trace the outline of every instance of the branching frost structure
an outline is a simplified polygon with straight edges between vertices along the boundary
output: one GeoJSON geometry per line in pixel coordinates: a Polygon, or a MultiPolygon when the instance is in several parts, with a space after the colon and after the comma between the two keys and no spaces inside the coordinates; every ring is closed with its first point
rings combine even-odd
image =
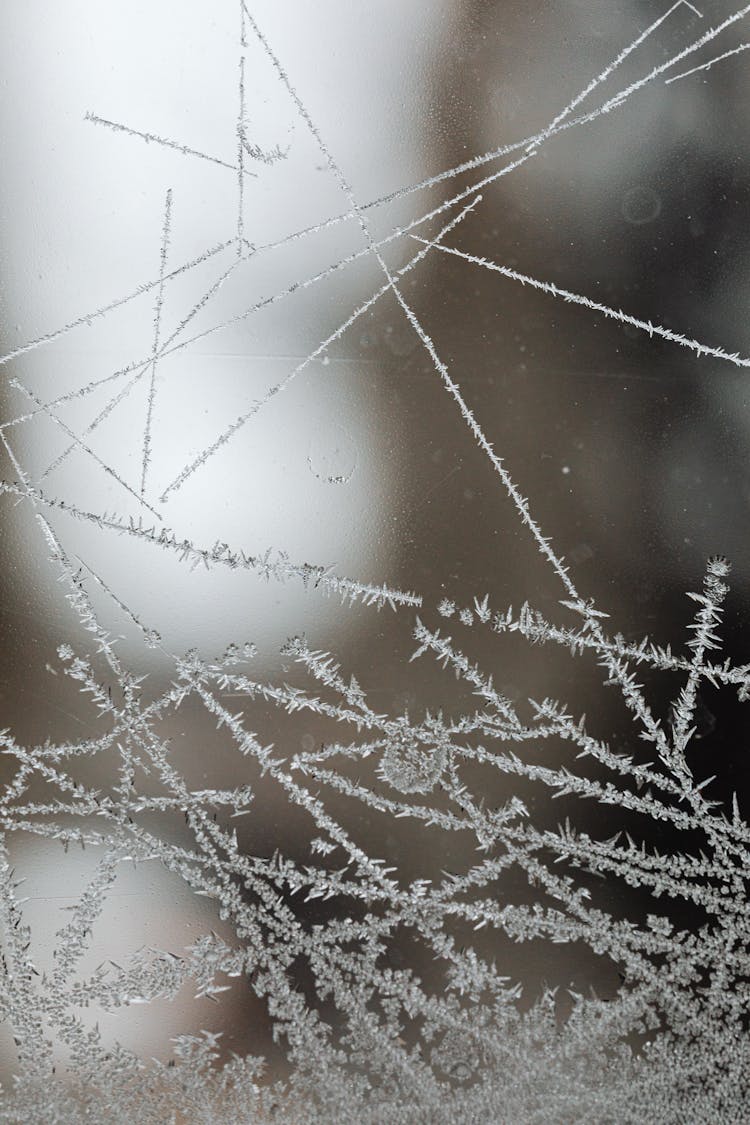
{"type": "Polygon", "coordinates": [[[138,290],[2,357],[5,364],[146,292],[154,298],[153,342],[138,362],[46,402],[32,395],[27,412],[5,420],[0,433],[10,469],[1,493],[31,513],[76,624],[57,661],[94,713],[96,736],[25,746],[7,729],[0,740],[9,769],[0,804],[2,947],[0,1012],[14,1039],[18,1065],[0,1104],[5,1121],[132,1121],[197,1121],[735,1121],[748,1093],[750,977],[750,831],[739,796],[718,791],[694,755],[702,688],[709,685],[749,699],[750,668],[722,657],[721,626],[731,567],[721,556],[708,560],[687,642],[679,648],[607,632],[608,617],[578,587],[514,481],[399,282],[434,249],[533,287],[715,360],[748,366],[741,354],[660,326],[443,243],[482,202],[481,190],[534,159],[549,138],[618,111],[652,83],[684,79],[745,47],[674,75],[672,71],[749,13],[744,7],[593,110],[592,95],[661,24],[693,6],[675,3],[538,133],[397,193],[405,198],[509,157],[509,161],[377,242],[367,218],[385,199],[359,202],[280,57],[243,1],[240,45],[259,44],[346,199],[346,210],[321,226],[358,223],[364,249],[235,315],[234,323],[368,255],[383,272],[382,285],[283,380],[247,408],[155,496],[151,487],[157,371],[161,359],[226,326],[187,332],[236,266],[273,249],[249,244],[242,199],[246,179],[285,159],[283,146],[265,150],[249,136],[241,52],[236,157],[225,159],[90,113],[89,123],[225,167],[238,176],[237,233],[190,263],[173,264],[169,236],[179,218],[179,190],[166,194],[158,274],[138,290]],[[162,506],[280,392],[386,293],[395,301],[517,517],[558,583],[562,598],[554,617],[525,602],[519,609],[496,607],[483,595],[431,604],[419,593],[339,575],[325,561],[307,562],[245,544],[200,544],[166,527],[162,506]],[[194,649],[177,654],[86,561],[70,557],[56,530],[56,519],[81,520],[103,536],[122,535],[193,565],[251,572],[270,583],[290,582],[397,616],[417,664],[433,660],[472,705],[383,712],[363,676],[304,636],[290,637],[283,651],[284,677],[254,672],[255,648],[241,639],[215,660],[194,649]],[[206,931],[185,949],[143,949],[125,963],[82,968],[118,874],[125,865],[158,864],[196,895],[209,897],[234,939],[206,931]],[[179,1036],[168,1061],[145,1059],[105,1037],[83,1014],[173,1000],[184,987],[216,1000],[240,983],[262,1004],[269,1021],[269,1056],[225,1056],[217,1033],[179,1036]],[[631,735],[627,751],[544,690],[534,699],[510,699],[473,649],[481,632],[506,655],[515,646],[563,652],[622,699],[631,735]],[[46,480],[74,448],[98,460],[87,439],[140,381],[149,387],[137,481],[100,464],[138,505],[138,516],[95,511],[54,494],[46,480]],[[93,875],[58,932],[50,967],[38,968],[9,851],[18,832],[96,855],[93,875]],[[609,994],[523,985],[503,961],[513,944],[581,949],[616,972],[620,986],[609,994]],[[198,789],[187,775],[170,734],[188,712],[216,726],[216,742],[238,760],[239,785],[198,789]],[[396,845],[372,855],[357,838],[357,815],[383,826],[406,825],[461,862],[416,878],[396,845]],[[304,824],[305,856],[279,842],[256,854],[244,847],[240,828],[272,794],[304,824]],[[236,255],[169,336],[161,317],[171,280],[229,250],[236,255]],[[72,444],[35,480],[16,449],[16,429],[42,416],[57,421],[72,444]],[[97,610],[100,598],[170,664],[163,691],[127,664],[119,638],[97,610]],[[82,435],[56,414],[66,400],[90,395],[106,384],[113,396],[82,435]],[[314,734],[304,751],[292,738],[267,743],[259,732],[268,713],[291,725],[302,715],[314,734]],[[407,265],[393,271],[382,257],[386,244],[422,245],[407,265]],[[651,702],[641,675],[668,683],[672,703],[666,714],[651,702]],[[633,903],[632,909],[611,909],[612,888],[633,903]],[[426,237],[411,234],[436,218],[443,225],[426,237]],[[603,809],[594,829],[582,809],[603,809]],[[80,765],[96,763],[95,782],[80,765]]]}

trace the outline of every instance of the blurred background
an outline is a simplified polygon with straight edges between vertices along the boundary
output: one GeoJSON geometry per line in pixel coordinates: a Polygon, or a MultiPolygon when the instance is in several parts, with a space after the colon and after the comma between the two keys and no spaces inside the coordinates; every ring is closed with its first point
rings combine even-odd
{"type": "MultiPolygon", "coordinates": [[[[555,620],[564,591],[538,554],[399,303],[386,292],[313,359],[307,359],[383,285],[384,276],[351,212],[346,180],[376,241],[419,218],[523,154],[523,148],[417,190],[402,191],[474,158],[538,134],[670,5],[637,0],[612,8],[593,1],[419,0],[361,5],[254,2],[250,7],[280,66],[248,25],[243,48],[238,4],[167,0],[118,4],[6,3],[0,16],[2,171],[0,178],[0,342],[4,423],[3,478],[17,482],[19,465],[43,495],[210,548],[218,542],[260,558],[270,549],[359,581],[418,592],[433,626],[442,597],[464,606],[487,593],[496,609],[527,600],[555,620]],[[319,131],[325,151],[301,114],[290,85],[319,131]],[[153,363],[155,319],[166,354],[153,363]]],[[[404,278],[401,290],[583,595],[611,615],[611,631],[682,645],[707,557],[722,552],[735,564],[727,618],[728,654],[746,661],[750,576],[747,369],[708,357],[433,248],[404,278]]],[[[750,355],[747,321],[747,55],[667,84],[660,76],[610,113],[549,138],[521,166],[482,188],[482,201],[445,239],[445,244],[733,354],[750,355]]],[[[248,569],[192,568],[175,552],[49,508],[45,514],[128,665],[159,695],[173,677],[174,657],[194,647],[209,660],[234,643],[256,645],[255,676],[285,677],[284,640],[304,632],[311,647],[335,651],[382,713],[461,712],[473,705],[467,687],[425,660],[411,665],[413,611],[349,607],[298,580],[267,581],[248,569]]],[[[104,728],[56,658],[58,645],[91,646],[67,601],[31,503],[5,496],[2,541],[2,724],[24,745],[94,738],[104,728]]],[[[178,951],[212,928],[231,940],[231,926],[154,861],[119,877],[81,971],[149,945],[178,951]]],[[[634,751],[628,716],[594,664],[466,629],[465,645],[511,699],[561,697],[614,745],[634,751]]],[[[169,1057],[171,1036],[204,1028],[224,1031],[223,1049],[249,1053],[268,1049],[268,1018],[245,984],[237,984],[217,1002],[180,998],[99,1018],[102,1031],[145,1056],[169,1057]]],[[[24,888],[38,964],[48,963],[65,907],[79,896],[97,860],[19,831],[7,843],[24,888]]],[[[362,846],[413,879],[471,863],[468,846],[327,796],[362,846]]],[[[593,110],[730,15],[733,6],[713,0],[696,9],[681,3],[570,116],[593,110]]],[[[546,982],[615,990],[617,970],[584,954],[503,946],[478,938],[534,996],[546,982]]],[[[261,798],[238,830],[247,853],[309,859],[311,827],[271,784],[251,775],[261,798]]],[[[246,777],[207,717],[189,708],[164,724],[187,774],[207,789],[237,784],[246,777]]],[[[743,716],[719,691],[705,699],[698,751],[724,787],[747,790],[743,716]]],[[[281,751],[307,749],[323,736],[311,721],[257,706],[249,722],[281,751]]],[[[741,20],[667,77],[744,43],[741,20]]],[[[401,270],[424,245],[405,235],[382,245],[388,268],[401,270]]],[[[646,683],[657,714],[666,717],[676,684],[646,683]]],[[[431,239],[473,195],[413,230],[431,239]]],[[[96,760],[80,774],[105,786],[111,762],[96,760]]],[[[413,951],[393,949],[393,960],[429,972],[413,951]]],[[[163,831],[179,841],[188,831],[165,820],[163,831]]],[[[1,1077],[13,1070],[13,1044],[8,1041],[1,1077]]],[[[641,911],[635,894],[618,908],[641,911]]]]}

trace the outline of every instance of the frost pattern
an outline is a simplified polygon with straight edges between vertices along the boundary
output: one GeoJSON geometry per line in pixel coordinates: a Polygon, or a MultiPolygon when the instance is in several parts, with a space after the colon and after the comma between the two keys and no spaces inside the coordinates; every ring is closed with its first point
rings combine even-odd
{"type": "MultiPolygon", "coordinates": [[[[12,471],[0,487],[10,500],[29,507],[78,626],[57,653],[58,666],[107,730],[95,737],[24,746],[6,729],[0,743],[12,770],[0,807],[3,953],[0,1007],[18,1053],[14,1084],[4,1090],[0,1117],[8,1122],[149,1121],[737,1121],[750,1094],[748,874],[750,831],[736,795],[718,799],[692,757],[706,683],[750,699],[750,668],[722,657],[721,625],[731,567],[721,556],[709,559],[684,650],[607,631],[607,616],[579,588],[466,401],[459,383],[406,297],[400,280],[429,253],[451,254],[694,352],[746,368],[749,359],[442,243],[481,202],[482,188],[533,159],[550,137],[620,110],[645,86],[687,77],[747,48],[746,44],[681,72],[671,73],[750,11],[741,9],[593,110],[578,108],[668,18],[689,5],[680,2],[657,19],[539,133],[403,190],[403,196],[512,155],[513,159],[381,240],[249,5],[241,5],[241,45],[260,44],[347,201],[347,211],[325,223],[358,222],[365,249],[291,287],[310,286],[363,255],[378,262],[384,283],[304,360],[183,467],[160,496],[160,506],[387,292],[393,297],[456,408],[456,424],[467,427],[563,595],[554,616],[525,601],[518,609],[491,605],[489,595],[446,596],[433,605],[417,593],[339,575],[330,566],[219,542],[206,547],[167,529],[149,487],[159,361],[223,326],[186,334],[236,264],[220,275],[169,336],[161,318],[170,281],[234,247],[238,264],[259,250],[247,242],[242,203],[244,179],[286,159],[284,144],[263,148],[249,137],[241,53],[236,159],[227,160],[90,113],[89,123],[238,173],[238,220],[233,239],[180,266],[171,262],[170,231],[180,192],[166,194],[158,276],[119,300],[6,354],[5,364],[149,292],[154,299],[152,347],[144,361],[45,402],[29,392],[29,411],[5,422],[0,435],[12,471]],[[253,572],[272,584],[289,582],[398,615],[417,662],[435,661],[475,699],[473,707],[458,715],[419,706],[385,714],[344,660],[296,636],[284,646],[285,679],[254,674],[256,649],[242,637],[219,658],[168,652],[161,637],[86,563],[69,556],[52,522],[61,515],[195,565],[253,572]],[[242,979],[269,1014],[269,1052],[280,1049],[287,1069],[277,1078],[267,1058],[223,1056],[216,1032],[177,1038],[169,1062],[145,1059],[106,1040],[80,1014],[173,999],[186,984],[199,997],[217,997],[242,979]],[[208,931],[183,950],[143,949],[123,965],[105,961],[91,972],[80,968],[121,867],[155,861],[216,908],[235,940],[208,931]],[[603,686],[619,694],[629,715],[632,743],[624,753],[541,687],[537,699],[520,702],[503,693],[471,648],[480,632],[520,646],[546,647],[600,670],[603,686]],[[52,969],[38,971],[7,844],[19,832],[95,851],[96,871],[57,935],[52,969]],[[617,969],[622,986],[607,998],[550,988],[529,999],[502,963],[509,942],[584,947],[617,969]],[[353,823],[330,812],[333,796],[362,811],[460,840],[457,869],[415,879],[358,845],[353,823]],[[193,706],[206,713],[246,766],[242,786],[196,789],[183,774],[173,732],[193,706]],[[272,785],[305,821],[310,861],[282,853],[252,855],[239,842],[235,818],[253,817],[261,787],[272,785]],[[52,494],[43,478],[80,448],[151,516],[98,512],[52,494]],[[138,481],[130,484],[89,445],[87,439],[141,380],[148,386],[138,481]],[[170,686],[158,693],[121,655],[120,639],[103,621],[93,589],[171,663],[170,686]],[[43,414],[61,428],[71,445],[36,481],[15,446],[15,427],[43,414]],[[305,718],[314,734],[301,752],[265,743],[253,727],[268,710],[305,718]],[[91,395],[105,384],[114,394],[82,435],[57,414],[66,401],[91,395]],[[411,235],[422,248],[398,271],[388,266],[383,247],[411,235]],[[638,892],[637,921],[610,910],[607,887],[638,892]],[[669,684],[668,720],[660,719],[639,676],[669,684]],[[581,802],[608,810],[601,833],[580,826],[581,802]],[[508,799],[495,808],[484,798],[495,775],[511,780],[508,799]],[[184,818],[191,843],[165,829],[156,813],[184,818]],[[107,763],[95,783],[79,779],[82,760],[107,763]],[[559,799],[564,823],[550,820],[544,795],[559,799]],[[438,217],[443,225],[428,239],[411,233],[438,217]],[[399,945],[416,952],[398,968],[391,955],[399,945]],[[52,1040],[66,1049],[60,1066],[52,1040]]],[[[292,292],[288,288],[236,315],[243,319],[292,292]]]]}

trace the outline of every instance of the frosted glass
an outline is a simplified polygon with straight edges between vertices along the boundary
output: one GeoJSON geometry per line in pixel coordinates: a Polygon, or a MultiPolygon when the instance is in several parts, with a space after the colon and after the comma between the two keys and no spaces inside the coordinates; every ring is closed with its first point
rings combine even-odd
{"type": "Polygon", "coordinates": [[[0,10],[0,260],[2,696],[0,843],[0,1121],[14,1122],[713,1122],[742,1120],[750,1091],[747,706],[750,603],[747,198],[748,9],[717,0],[712,5],[468,0],[148,2],[26,1],[0,10]]]}

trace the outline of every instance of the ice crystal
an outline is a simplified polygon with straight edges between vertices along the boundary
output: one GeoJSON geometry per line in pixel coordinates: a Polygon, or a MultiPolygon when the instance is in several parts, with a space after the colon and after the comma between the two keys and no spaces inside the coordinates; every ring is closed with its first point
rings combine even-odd
{"type": "MultiPolygon", "coordinates": [[[[618,633],[546,534],[411,299],[404,279],[424,260],[451,256],[693,354],[688,361],[750,366],[745,356],[444,243],[482,213],[482,190],[533,160],[553,137],[621,113],[641,92],[706,70],[748,48],[746,43],[674,74],[750,12],[742,7],[592,108],[593,97],[669,18],[699,12],[680,1],[656,19],[541,130],[365,207],[250,2],[239,4],[235,150],[219,155],[88,112],[84,120],[117,143],[141,143],[237,177],[233,238],[180,265],[174,246],[180,222],[179,181],[164,194],[150,282],[3,355],[7,365],[143,297],[150,302],[150,339],[141,358],[91,382],[39,395],[14,378],[26,405],[0,428],[6,471],[0,490],[29,516],[71,627],[41,663],[74,691],[86,736],[49,735],[40,743],[8,728],[0,736],[6,766],[0,817],[0,1012],[13,1040],[11,1073],[2,1090],[0,1121],[309,1122],[742,1121],[750,1090],[750,918],[747,893],[750,827],[721,762],[701,760],[695,744],[711,730],[706,690],[750,700],[750,667],[724,654],[722,632],[730,581],[730,563],[718,554],[708,559],[684,647],[618,633]],[[526,587],[518,609],[445,576],[437,597],[253,544],[209,540],[164,526],[164,511],[291,382],[307,372],[386,294],[489,471],[494,485],[558,589],[557,601],[526,587]],[[265,664],[240,594],[231,594],[237,634],[217,657],[200,641],[178,650],[169,631],[147,619],[109,573],[71,551],[65,532],[77,524],[102,542],[118,537],[157,558],[263,580],[270,598],[282,584],[341,600],[340,614],[387,615],[397,631],[400,698],[383,690],[372,663],[361,669],[314,638],[314,617],[265,664]],[[214,437],[201,431],[173,472],[156,479],[162,368],[164,360],[363,259],[378,267],[378,287],[278,382],[246,401],[214,437]],[[205,328],[202,317],[226,279],[260,255],[245,198],[251,180],[284,175],[303,133],[345,204],[343,213],[277,240],[279,245],[352,221],[365,246],[205,328]],[[127,869],[153,871],[211,906],[210,922],[181,944],[164,934],[114,960],[99,936],[103,917],[127,869]],[[209,1026],[169,1037],[158,1057],[118,1041],[117,1013],[140,1005],[162,1014],[185,991],[218,1007],[240,994],[259,1028],[248,1051],[209,1026]],[[13,856],[17,838],[54,847],[60,873],[82,847],[89,866],[42,966],[13,856]],[[294,120],[290,138],[255,138],[248,97],[250,47],[264,60],[294,120]],[[372,209],[508,158],[417,218],[376,235],[372,209]],[[126,511],[95,510],[67,490],[56,496],[47,481],[76,454],[105,476],[126,511]],[[138,386],[145,394],[129,477],[98,432],[138,386]],[[43,472],[30,462],[16,433],[29,422],[62,432],[64,446],[43,472]],[[202,297],[175,312],[180,277],[207,267],[217,270],[202,297]],[[557,701],[559,657],[589,686],[568,703],[557,701]],[[586,970],[553,984],[560,949],[582,952],[586,970]],[[91,398],[98,411],[86,428],[64,420],[64,408],[91,398]],[[627,729],[607,731],[602,696],[622,703],[627,729]],[[534,669],[533,697],[509,682],[515,662],[534,669]],[[186,731],[202,745],[202,770],[195,771],[181,749],[186,731]],[[549,971],[520,971],[516,947],[529,948],[549,971]],[[386,255],[391,244],[415,248],[421,248],[396,269],[386,255]],[[596,990],[585,975],[600,966],[615,987],[596,990]],[[437,667],[445,691],[419,693],[437,667]],[[590,721],[577,707],[584,696],[594,707],[590,721]]],[[[351,480],[314,475],[322,487],[351,480]]]]}

